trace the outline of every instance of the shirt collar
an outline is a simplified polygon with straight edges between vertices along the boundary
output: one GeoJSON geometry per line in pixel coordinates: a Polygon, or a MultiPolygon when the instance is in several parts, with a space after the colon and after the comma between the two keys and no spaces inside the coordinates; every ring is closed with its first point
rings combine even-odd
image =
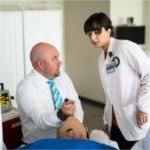
{"type": "Polygon", "coordinates": [[[37,77],[40,78],[41,81],[43,82],[47,82],[48,80],[48,79],[38,72],[34,69],[31,71],[35,74],[36,74],[37,77]]]}
{"type": "MultiPolygon", "coordinates": [[[[115,39],[112,37],[111,36],[110,41],[107,52],[107,56],[108,56],[110,52],[113,54],[114,54],[115,49],[114,51],[113,47],[115,39]]],[[[103,50],[100,56],[101,59],[105,61],[106,60],[104,56],[105,56],[104,52],[103,50]]],[[[108,57],[106,57],[106,58],[107,58],[108,57]]]]}
{"type": "Polygon", "coordinates": [[[113,48],[114,40],[116,40],[112,37],[111,36],[110,41],[107,53],[112,52],[112,54],[115,50],[113,48]]]}

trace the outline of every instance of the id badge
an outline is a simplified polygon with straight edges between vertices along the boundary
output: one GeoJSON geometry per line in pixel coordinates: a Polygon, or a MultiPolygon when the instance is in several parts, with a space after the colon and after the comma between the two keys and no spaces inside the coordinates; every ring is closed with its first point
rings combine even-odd
{"type": "Polygon", "coordinates": [[[114,60],[113,62],[106,64],[106,72],[107,74],[111,74],[111,73],[115,72],[116,64],[114,60]]]}

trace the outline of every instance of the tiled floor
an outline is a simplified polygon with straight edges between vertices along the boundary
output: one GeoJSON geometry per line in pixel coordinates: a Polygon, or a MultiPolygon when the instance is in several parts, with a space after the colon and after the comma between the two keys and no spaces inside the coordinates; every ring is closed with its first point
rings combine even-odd
{"type": "Polygon", "coordinates": [[[83,100],[80,98],[81,100],[83,109],[85,114],[84,115],[84,124],[88,127],[89,131],[95,129],[102,129],[103,127],[103,106],[100,105],[100,104],[92,102],[88,100],[83,100]]]}

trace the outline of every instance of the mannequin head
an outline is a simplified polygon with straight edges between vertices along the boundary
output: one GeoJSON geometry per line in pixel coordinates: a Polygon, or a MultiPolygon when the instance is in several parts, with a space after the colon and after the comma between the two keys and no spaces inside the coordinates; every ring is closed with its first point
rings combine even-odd
{"type": "Polygon", "coordinates": [[[71,116],[67,118],[62,124],[59,129],[58,133],[60,138],[66,138],[81,139],[86,139],[87,137],[87,133],[86,129],[82,123],[80,123],[80,122],[76,117],[72,116],[71,116]]]}

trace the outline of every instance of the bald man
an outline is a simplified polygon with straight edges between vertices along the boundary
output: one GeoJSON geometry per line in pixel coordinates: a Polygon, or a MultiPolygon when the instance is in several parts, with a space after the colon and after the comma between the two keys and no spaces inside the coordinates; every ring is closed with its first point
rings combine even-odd
{"type": "Polygon", "coordinates": [[[60,67],[62,63],[59,58],[59,52],[54,46],[47,43],[41,43],[36,44],[32,49],[30,54],[30,58],[33,68],[30,74],[29,74],[18,84],[16,98],[17,103],[22,125],[23,137],[23,141],[27,143],[33,142],[38,139],[52,137],[57,137],[58,130],[60,123],[64,120],[67,115],[75,115],[81,123],[83,120],[83,112],[80,100],[71,80],[66,73],[60,71],[60,67]],[[55,87],[51,87],[51,81],[55,82],[55,87]],[[53,89],[57,89],[58,93],[54,93],[53,89]],[[72,101],[63,103],[67,99],[72,101]],[[59,98],[55,98],[56,94],[59,98]],[[59,102],[58,106],[55,105],[59,102]]]}

